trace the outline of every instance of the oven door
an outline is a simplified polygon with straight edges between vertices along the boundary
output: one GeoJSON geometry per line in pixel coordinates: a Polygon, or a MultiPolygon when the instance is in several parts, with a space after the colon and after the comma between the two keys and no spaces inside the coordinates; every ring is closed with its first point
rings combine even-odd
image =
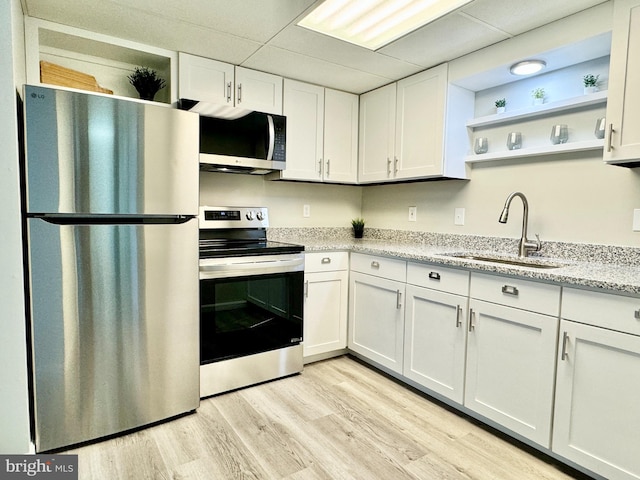
{"type": "Polygon", "coordinates": [[[297,345],[302,341],[303,313],[304,255],[289,255],[272,255],[201,260],[200,275],[200,292],[201,312],[200,316],[201,360],[202,365],[297,345]]]}

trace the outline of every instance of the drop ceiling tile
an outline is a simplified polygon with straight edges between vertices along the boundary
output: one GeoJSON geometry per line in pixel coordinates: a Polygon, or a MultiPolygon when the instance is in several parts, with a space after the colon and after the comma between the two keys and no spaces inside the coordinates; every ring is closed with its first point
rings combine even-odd
{"type": "Polygon", "coordinates": [[[604,2],[600,0],[573,0],[569,1],[547,0],[476,0],[467,7],[463,8],[463,12],[476,18],[512,35],[520,34],[556,20],[573,14],[604,2]]]}
{"type": "Polygon", "coordinates": [[[398,75],[404,77],[420,71],[423,67],[357,46],[295,25],[285,28],[268,44],[296,53],[317,58],[331,63],[345,66],[354,69],[389,78],[398,78],[398,75]]]}
{"type": "Polygon", "coordinates": [[[507,34],[497,31],[489,26],[458,14],[453,14],[432,23],[380,49],[379,52],[404,61],[420,65],[424,67],[430,67],[454,59],[471,52],[509,38],[507,34]]]}
{"type": "Polygon", "coordinates": [[[308,56],[275,47],[266,46],[261,49],[242,65],[248,68],[270,72],[284,77],[358,94],[362,93],[392,82],[394,79],[369,73],[308,56]]]}

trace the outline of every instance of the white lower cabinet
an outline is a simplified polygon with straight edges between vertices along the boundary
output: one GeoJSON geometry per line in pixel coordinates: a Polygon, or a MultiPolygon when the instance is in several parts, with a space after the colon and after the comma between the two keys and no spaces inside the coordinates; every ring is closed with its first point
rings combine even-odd
{"type": "Polygon", "coordinates": [[[403,366],[404,320],[404,303],[406,262],[397,260],[358,254],[352,254],[350,278],[348,345],[349,349],[394,372],[402,374],[403,366]],[[376,275],[389,271],[391,278],[384,278],[376,275]],[[353,268],[369,272],[363,273],[353,268]]]}
{"type": "Polygon", "coordinates": [[[483,301],[473,298],[479,292],[485,292],[489,289],[491,300],[498,300],[504,295],[505,302],[516,303],[519,296],[526,300],[535,296],[537,288],[543,292],[555,291],[554,299],[541,302],[540,309],[546,310],[550,300],[558,313],[561,287],[529,281],[520,281],[505,277],[472,274],[470,292],[466,376],[464,405],[477,413],[546,448],[550,448],[555,374],[556,344],[558,332],[558,317],[483,301]],[[490,289],[492,285],[499,288],[494,294],[490,289]]]}
{"type": "Polygon", "coordinates": [[[571,289],[566,288],[558,346],[556,395],[552,451],[609,479],[640,479],[640,409],[637,402],[640,397],[640,337],[636,334],[640,326],[640,299],[571,289]],[[590,325],[584,323],[608,324],[622,331],[615,331],[590,325]],[[566,320],[566,316],[582,323],[566,320]]]}
{"type": "Polygon", "coordinates": [[[465,361],[467,334],[467,312],[469,281],[469,272],[445,267],[409,262],[407,269],[405,324],[404,366],[403,373],[405,377],[430,390],[460,404],[463,403],[465,361]]]}
{"type": "Polygon", "coordinates": [[[346,348],[347,344],[348,260],[348,253],[344,252],[329,252],[305,254],[304,328],[303,337],[303,354],[305,359],[315,355],[325,354],[335,351],[341,351],[346,348]]]}

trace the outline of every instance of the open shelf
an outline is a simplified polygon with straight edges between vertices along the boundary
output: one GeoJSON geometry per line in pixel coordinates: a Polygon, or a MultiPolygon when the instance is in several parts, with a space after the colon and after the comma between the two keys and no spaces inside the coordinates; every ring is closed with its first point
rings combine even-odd
{"type": "Polygon", "coordinates": [[[501,114],[497,114],[480,117],[470,120],[466,124],[468,128],[475,128],[512,122],[518,120],[531,118],[548,114],[571,110],[594,105],[605,104],[607,100],[607,90],[549,103],[506,112],[501,114]]]}
{"type": "Polygon", "coordinates": [[[591,140],[554,145],[549,145],[526,148],[514,150],[509,150],[494,152],[489,152],[484,154],[468,155],[465,159],[465,163],[476,163],[488,161],[503,160],[517,158],[533,157],[543,155],[550,155],[564,153],[594,150],[603,149],[604,144],[604,140],[600,139],[591,140]]]}

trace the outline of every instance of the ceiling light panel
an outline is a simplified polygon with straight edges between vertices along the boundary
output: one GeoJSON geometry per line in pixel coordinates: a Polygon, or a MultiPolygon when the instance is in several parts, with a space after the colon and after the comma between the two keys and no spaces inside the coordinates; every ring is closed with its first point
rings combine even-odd
{"type": "Polygon", "coordinates": [[[297,24],[301,26],[372,50],[377,49],[395,40],[444,15],[469,3],[474,0],[326,0],[297,24]]]}

